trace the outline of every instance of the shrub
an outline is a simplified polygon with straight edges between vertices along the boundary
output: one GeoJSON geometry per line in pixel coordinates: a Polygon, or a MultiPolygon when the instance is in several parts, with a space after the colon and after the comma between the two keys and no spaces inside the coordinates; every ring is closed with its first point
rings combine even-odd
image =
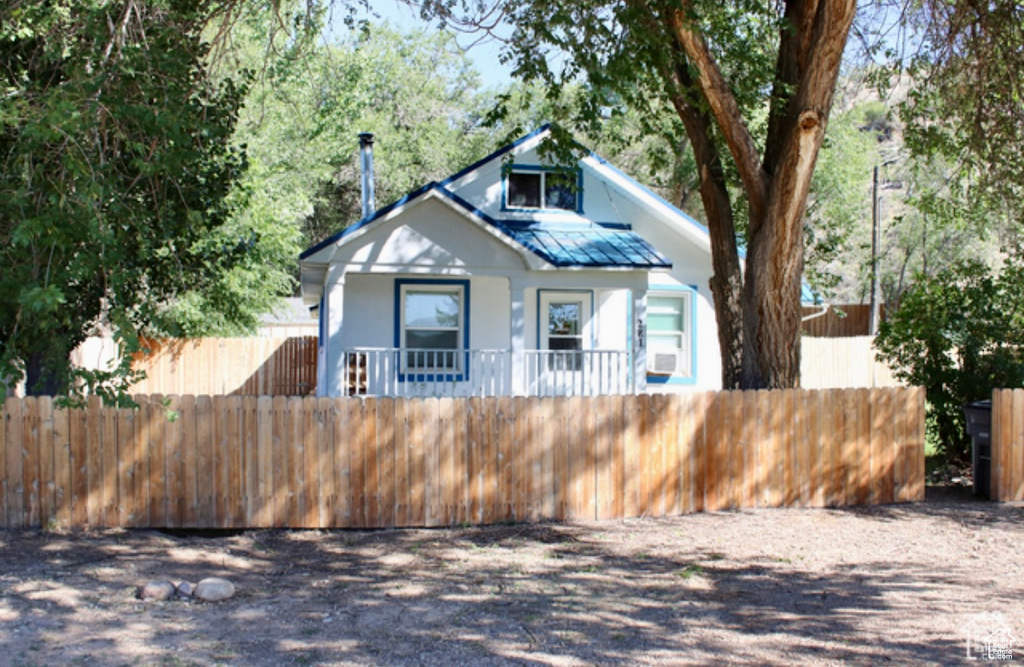
{"type": "Polygon", "coordinates": [[[934,276],[920,277],[903,296],[898,306],[881,325],[875,344],[879,358],[888,362],[901,380],[926,388],[928,404],[928,439],[949,462],[966,460],[971,445],[965,431],[963,407],[966,403],[990,398],[993,388],[1022,386],[1024,376],[1024,267],[1011,257],[997,274],[978,261],[962,262],[934,276]]]}

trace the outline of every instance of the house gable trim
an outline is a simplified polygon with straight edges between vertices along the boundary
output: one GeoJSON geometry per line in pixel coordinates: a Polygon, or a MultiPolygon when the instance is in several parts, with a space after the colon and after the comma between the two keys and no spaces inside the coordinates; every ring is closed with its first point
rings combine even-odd
{"type": "Polygon", "coordinates": [[[535,130],[511,143],[501,148],[441,181],[440,186],[446,186],[461,179],[494,159],[501,157],[511,152],[526,143],[546,133],[550,130],[550,124],[545,124],[535,130]]]}
{"type": "Polygon", "coordinates": [[[300,261],[306,259],[312,255],[363,229],[369,225],[427,193],[433,189],[439,187],[436,182],[431,182],[409,193],[400,199],[376,211],[371,215],[325,239],[304,251],[299,257],[300,261]]]}
{"type": "Polygon", "coordinates": [[[660,210],[666,217],[679,221],[679,228],[694,240],[701,243],[710,249],[710,234],[708,228],[639,182],[627,175],[596,153],[590,152],[588,156],[583,158],[580,162],[587,162],[597,171],[603,174],[611,182],[617,185],[629,194],[645,203],[650,208],[660,210]]]}

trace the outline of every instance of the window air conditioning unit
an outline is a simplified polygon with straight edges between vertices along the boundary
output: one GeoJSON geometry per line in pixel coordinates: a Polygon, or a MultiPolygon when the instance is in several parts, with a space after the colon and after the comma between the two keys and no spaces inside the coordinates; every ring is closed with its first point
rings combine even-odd
{"type": "Polygon", "coordinates": [[[675,374],[681,371],[685,366],[685,361],[682,356],[682,351],[663,352],[655,351],[650,351],[648,358],[648,373],[652,375],[662,375],[667,376],[675,374]]]}

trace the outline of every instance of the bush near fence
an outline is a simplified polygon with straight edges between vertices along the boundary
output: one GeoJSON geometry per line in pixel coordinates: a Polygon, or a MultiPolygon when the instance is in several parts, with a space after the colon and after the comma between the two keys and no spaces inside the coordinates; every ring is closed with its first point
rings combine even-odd
{"type": "Polygon", "coordinates": [[[50,398],[7,399],[0,431],[0,518],[7,527],[46,525],[202,528],[252,527],[367,528],[554,519],[611,519],[751,507],[852,505],[923,500],[924,488],[924,391],[902,389],[732,392],[580,398],[409,399],[264,397],[139,397],[140,410],[105,408],[96,399],[82,410],[55,409],[50,398]]]}

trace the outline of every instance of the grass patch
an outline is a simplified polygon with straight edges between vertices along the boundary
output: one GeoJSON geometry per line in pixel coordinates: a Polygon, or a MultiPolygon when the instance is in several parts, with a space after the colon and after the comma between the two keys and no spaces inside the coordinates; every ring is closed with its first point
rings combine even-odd
{"type": "Polygon", "coordinates": [[[695,576],[704,575],[704,568],[698,564],[692,564],[687,566],[683,569],[677,572],[678,576],[684,579],[690,579],[695,576]]]}

